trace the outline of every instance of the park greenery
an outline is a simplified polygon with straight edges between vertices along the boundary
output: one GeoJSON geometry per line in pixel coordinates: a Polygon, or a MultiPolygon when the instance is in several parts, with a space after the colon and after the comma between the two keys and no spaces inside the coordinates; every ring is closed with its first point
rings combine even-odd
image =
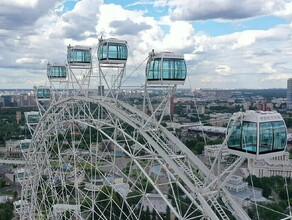
{"type": "Polygon", "coordinates": [[[12,202],[5,202],[7,203],[0,204],[0,220],[11,220],[13,216],[13,206],[12,202]]]}
{"type": "MultiPolygon", "coordinates": [[[[32,109],[26,109],[17,108],[13,109],[1,109],[0,112],[0,147],[4,147],[5,145],[5,141],[10,140],[17,140],[25,138],[29,136],[29,132],[25,129],[24,124],[24,111],[29,111],[32,109]],[[20,111],[22,116],[21,120],[17,124],[16,116],[16,112],[17,112],[20,111]]],[[[12,201],[8,201],[8,202],[0,204],[0,220],[11,220],[13,217],[13,205],[12,201]]],[[[7,186],[7,185],[6,181],[2,178],[0,178],[0,194],[2,195],[6,195],[14,197],[15,200],[17,196],[17,192],[12,191],[11,192],[6,190],[7,186]]],[[[16,154],[12,157],[17,157],[20,155],[16,154]]]]}
{"type": "Polygon", "coordinates": [[[255,204],[248,209],[248,213],[253,219],[257,219],[256,216],[259,215],[260,219],[272,220],[284,218],[285,217],[282,213],[287,213],[289,205],[292,201],[292,181],[288,178],[286,179],[280,176],[265,177],[259,178],[255,176],[249,176],[246,180],[250,186],[256,187],[262,189],[262,196],[268,199],[267,203],[263,203],[255,204]]]}
{"type": "Polygon", "coordinates": [[[203,136],[197,135],[187,139],[184,144],[195,154],[199,155],[203,153],[205,144],[206,145],[212,145],[221,144],[223,142],[223,138],[219,137],[218,137],[214,139],[208,139],[204,140],[203,136]]]}
{"type": "MultiPolygon", "coordinates": [[[[11,220],[13,217],[13,205],[12,201],[8,201],[5,203],[1,203],[0,206],[0,220],[11,220]]],[[[0,178],[0,195],[6,195],[11,196],[15,198],[17,197],[17,192],[10,191],[6,191],[6,189],[5,189],[7,185],[6,181],[2,178],[0,178]]]]}
{"type": "Polygon", "coordinates": [[[5,145],[5,141],[13,139],[16,140],[22,139],[27,136],[29,136],[29,132],[28,131],[23,125],[25,124],[24,113],[25,111],[29,111],[30,109],[15,108],[11,109],[1,109],[0,112],[0,145],[4,146],[5,145]],[[20,111],[22,117],[18,125],[16,118],[16,112],[17,112],[20,111]]]}

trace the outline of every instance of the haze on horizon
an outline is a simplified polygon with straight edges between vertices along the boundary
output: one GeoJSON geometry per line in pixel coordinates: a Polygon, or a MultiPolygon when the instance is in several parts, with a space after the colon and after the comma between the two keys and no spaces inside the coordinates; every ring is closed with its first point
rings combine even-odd
{"type": "MultiPolygon", "coordinates": [[[[46,78],[46,62],[57,63],[65,63],[67,45],[82,45],[91,46],[95,51],[100,37],[106,38],[113,37],[128,41],[130,51],[127,70],[128,75],[144,60],[152,49],[159,51],[171,51],[184,54],[188,67],[188,79],[183,88],[259,88],[286,88],[288,78],[292,77],[292,2],[288,0],[251,0],[241,1],[219,0],[187,0],[183,1],[175,0],[133,1],[103,0],[52,0],[48,1],[36,0],[0,0],[0,89],[17,88],[31,88],[35,85],[48,85],[46,78]]],[[[144,72],[145,64],[139,70],[134,73],[128,83],[132,85],[141,85],[144,81],[144,72]]]]}

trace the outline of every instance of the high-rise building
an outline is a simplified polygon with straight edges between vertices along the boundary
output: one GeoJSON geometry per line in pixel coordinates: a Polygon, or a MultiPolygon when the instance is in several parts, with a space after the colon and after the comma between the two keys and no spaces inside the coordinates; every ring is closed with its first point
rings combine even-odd
{"type": "Polygon", "coordinates": [[[167,106],[166,104],[165,111],[165,115],[168,115],[172,117],[174,113],[174,97],[173,94],[170,98],[169,104],[167,106]]]}
{"type": "Polygon", "coordinates": [[[98,86],[98,95],[100,96],[104,96],[105,94],[104,86],[102,85],[103,86],[98,86]]]}
{"type": "Polygon", "coordinates": [[[287,82],[287,110],[292,110],[292,78],[289,78],[287,82]]]}
{"type": "Polygon", "coordinates": [[[172,95],[170,99],[170,115],[173,116],[174,112],[174,96],[172,95]]]}

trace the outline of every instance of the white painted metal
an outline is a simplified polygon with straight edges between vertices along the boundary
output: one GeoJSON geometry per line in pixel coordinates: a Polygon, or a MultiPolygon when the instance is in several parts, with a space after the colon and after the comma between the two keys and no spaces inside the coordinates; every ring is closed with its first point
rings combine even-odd
{"type": "MultiPolygon", "coordinates": [[[[76,97],[64,98],[53,104],[43,116],[36,129],[32,139],[32,144],[28,156],[27,170],[30,176],[23,191],[23,200],[27,200],[32,205],[29,211],[30,215],[28,219],[32,219],[43,216],[44,209],[48,210],[49,215],[53,215],[52,206],[54,204],[73,205],[84,204],[86,198],[91,206],[77,214],[84,219],[91,219],[92,213],[108,218],[107,214],[94,209],[94,204],[97,198],[102,197],[101,188],[94,191],[86,190],[90,184],[89,180],[97,177],[105,179],[110,176],[120,176],[124,183],[129,186],[129,191],[134,191],[138,193],[140,201],[154,206],[154,201],[148,201],[143,184],[150,184],[154,190],[153,192],[157,193],[178,219],[193,219],[197,216],[204,216],[213,219],[229,219],[224,210],[217,201],[216,196],[205,191],[203,187],[208,168],[166,129],[159,125],[157,121],[129,105],[114,99],[99,97],[76,97]],[[99,143],[107,141],[115,146],[111,154],[96,143],[97,138],[99,143]],[[182,198],[186,198],[190,206],[187,211],[182,208],[182,198]],[[69,172],[61,171],[60,167],[65,164],[70,164],[69,172]],[[154,175],[153,167],[160,165],[159,175],[154,175]],[[83,146],[81,142],[89,136],[89,132],[92,135],[83,146]],[[46,204],[45,199],[53,199],[52,204],[46,204]],[[68,192],[70,196],[62,195],[62,190],[68,192]],[[127,170],[123,161],[130,165],[127,170]],[[46,194],[47,198],[43,199],[39,196],[46,194]],[[102,117],[98,115],[98,111],[103,112],[102,117]],[[179,197],[175,189],[179,189],[180,195],[179,197]],[[117,155],[117,152],[122,152],[122,156],[117,155]],[[91,138],[96,134],[96,140],[91,138]],[[80,174],[84,175],[80,181],[80,174]],[[173,201],[169,201],[169,196],[173,201]]],[[[122,203],[132,215],[129,219],[140,219],[143,208],[129,203],[129,197],[126,196],[122,203]]],[[[115,205],[111,199],[118,191],[116,182],[105,181],[104,184],[112,190],[107,196],[110,207],[115,205]]],[[[115,209],[122,217],[124,215],[115,209]]],[[[230,202],[234,202],[230,196],[230,202]]],[[[122,207],[116,207],[119,211],[122,207]]],[[[243,219],[247,219],[245,215],[243,219]]]]}

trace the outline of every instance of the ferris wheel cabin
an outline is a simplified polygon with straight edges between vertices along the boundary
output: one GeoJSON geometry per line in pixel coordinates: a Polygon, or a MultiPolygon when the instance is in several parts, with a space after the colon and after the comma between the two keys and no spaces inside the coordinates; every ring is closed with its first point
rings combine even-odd
{"type": "Polygon", "coordinates": [[[38,124],[38,123],[40,119],[40,113],[36,111],[32,111],[28,112],[24,112],[24,113],[26,120],[27,124],[32,125],[34,125],[38,124]]]}
{"type": "Polygon", "coordinates": [[[23,139],[25,140],[20,140],[20,147],[21,151],[25,152],[26,151],[29,149],[31,141],[30,139],[23,139]]]}
{"type": "Polygon", "coordinates": [[[40,101],[50,100],[51,96],[51,92],[50,88],[46,87],[37,87],[36,90],[36,98],[40,101]]]}
{"type": "Polygon", "coordinates": [[[186,78],[187,70],[185,61],[183,55],[176,54],[169,52],[154,53],[154,52],[155,51],[151,52],[148,60],[146,66],[146,71],[147,83],[150,84],[158,84],[171,85],[184,84],[186,78]]]}
{"type": "Polygon", "coordinates": [[[230,153],[240,156],[242,156],[253,159],[262,159],[282,155],[286,149],[287,143],[287,131],[285,123],[281,115],[275,111],[248,111],[242,114],[241,119],[235,119],[236,112],[229,122],[227,129],[227,134],[232,132],[227,142],[227,146],[230,153]]]}
{"type": "Polygon", "coordinates": [[[91,63],[91,49],[90,47],[78,46],[73,46],[69,45],[67,48],[67,63],[68,61],[69,65],[76,66],[83,66],[90,65],[91,63]]]}
{"type": "Polygon", "coordinates": [[[67,76],[67,69],[66,65],[53,65],[49,63],[48,62],[47,69],[47,75],[49,80],[52,81],[62,81],[66,80],[67,76]]]}
{"type": "Polygon", "coordinates": [[[124,64],[127,62],[128,54],[128,50],[127,41],[115,39],[114,38],[110,38],[108,39],[100,39],[99,42],[97,55],[98,59],[101,64],[124,64]]]}

